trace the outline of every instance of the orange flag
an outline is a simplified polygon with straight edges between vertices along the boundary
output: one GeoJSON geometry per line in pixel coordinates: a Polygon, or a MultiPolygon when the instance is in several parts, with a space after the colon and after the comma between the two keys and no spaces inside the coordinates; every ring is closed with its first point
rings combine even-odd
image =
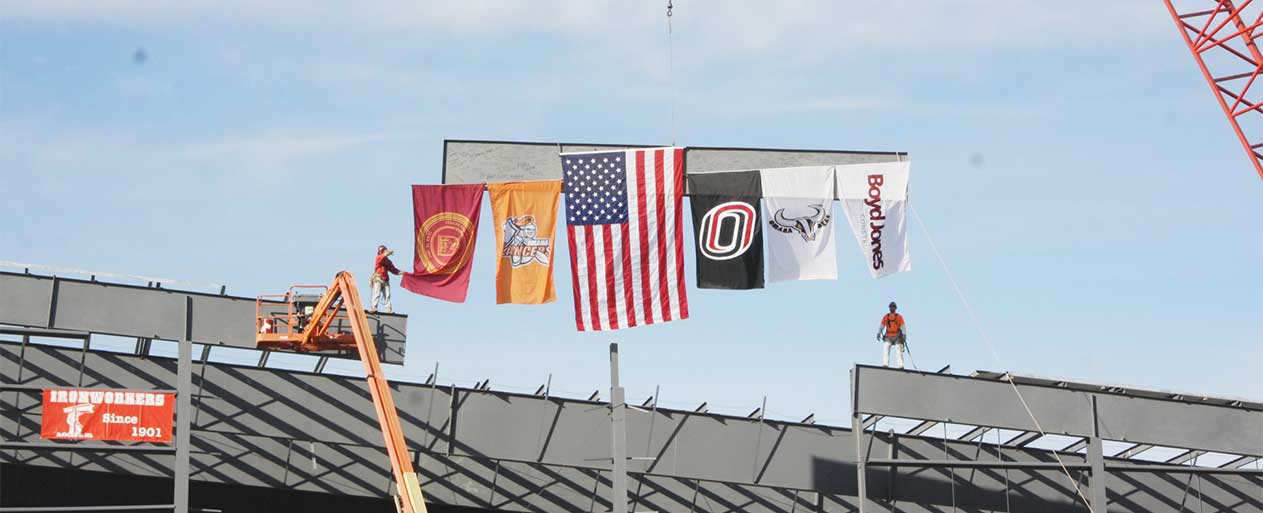
{"type": "Polygon", "coordinates": [[[561,185],[560,181],[488,183],[498,250],[496,279],[497,304],[541,304],[556,301],[553,279],[554,237],[561,185]]]}

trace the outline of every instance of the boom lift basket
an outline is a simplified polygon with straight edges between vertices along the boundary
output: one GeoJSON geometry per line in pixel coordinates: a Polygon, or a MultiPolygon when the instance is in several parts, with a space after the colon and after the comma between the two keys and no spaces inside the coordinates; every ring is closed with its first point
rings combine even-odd
{"type": "Polygon", "coordinates": [[[386,377],[381,367],[375,342],[353,277],[349,271],[341,271],[329,286],[295,285],[285,294],[259,296],[256,301],[256,347],[260,349],[307,352],[356,350],[364,366],[370,393],[383,435],[398,493],[397,506],[401,513],[427,513],[418,478],[412,464],[386,377]],[[277,299],[287,304],[286,311],[272,311],[277,299]]]}

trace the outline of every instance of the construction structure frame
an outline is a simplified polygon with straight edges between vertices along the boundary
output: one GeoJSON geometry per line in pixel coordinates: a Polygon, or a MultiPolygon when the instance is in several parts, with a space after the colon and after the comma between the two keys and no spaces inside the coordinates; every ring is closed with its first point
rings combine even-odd
{"type": "MultiPolygon", "coordinates": [[[[138,351],[147,351],[148,341],[189,339],[200,343],[250,349],[256,346],[256,317],[259,313],[284,314],[288,307],[284,301],[261,301],[255,297],[231,296],[224,286],[216,293],[164,288],[159,282],[140,285],[101,281],[92,276],[87,279],[31,273],[0,271],[0,311],[4,324],[69,332],[82,332],[136,338],[138,351]]],[[[404,362],[406,315],[375,312],[367,315],[382,363],[400,364],[404,362]]],[[[319,353],[324,358],[359,358],[353,350],[319,353]]],[[[340,320],[330,328],[334,332],[351,333],[351,325],[340,320]]],[[[269,352],[263,352],[260,364],[265,362],[269,352]]]]}
{"type": "MultiPolygon", "coordinates": [[[[7,454],[11,449],[16,456],[18,450],[69,453],[72,462],[76,453],[89,456],[114,453],[174,455],[171,465],[172,484],[172,502],[159,504],[101,505],[61,505],[63,510],[97,511],[168,510],[177,513],[189,513],[191,459],[192,397],[192,343],[189,336],[192,328],[192,298],[185,297],[184,333],[176,342],[178,347],[174,377],[175,388],[157,388],[158,384],[153,383],[140,387],[104,387],[95,383],[85,384],[86,361],[91,347],[91,333],[32,328],[0,326],[0,335],[21,336],[20,361],[24,360],[33,337],[80,341],[79,359],[80,363],[75,384],[67,381],[62,385],[83,389],[102,388],[113,389],[124,388],[154,392],[174,393],[176,399],[173,438],[171,445],[142,443],[122,444],[87,442],[61,443],[23,440],[21,421],[14,424],[14,436],[0,438],[0,450],[7,454]]],[[[23,374],[26,366],[19,364],[15,380],[1,373],[0,392],[14,392],[12,408],[22,412],[22,395],[39,394],[46,388],[24,383],[23,374]]],[[[50,511],[58,508],[45,509],[37,508],[0,508],[0,511],[50,511]]],[[[31,424],[32,431],[27,435],[38,435],[38,428],[31,424]]],[[[0,398],[0,405],[9,406],[8,402],[0,398]]],[[[31,407],[39,406],[41,401],[35,400],[31,407]]]]}
{"type": "Polygon", "coordinates": [[[1167,9],[1229,122],[1260,178],[1263,179],[1263,100],[1255,101],[1248,99],[1248,95],[1263,69],[1263,55],[1256,42],[1263,24],[1263,8],[1248,9],[1253,0],[1164,0],[1167,9]]]}
{"type": "Polygon", "coordinates": [[[1238,476],[1263,479],[1263,470],[1240,468],[1263,457],[1263,403],[1241,400],[1200,397],[1115,386],[1017,376],[986,371],[963,376],[857,365],[851,370],[852,425],[856,446],[859,513],[867,511],[867,476],[869,467],[883,468],[1012,469],[1059,472],[1068,477],[1076,473],[1088,479],[1087,493],[1074,481],[1076,493],[1095,512],[1109,512],[1111,476],[1123,473],[1139,473],[1238,476]],[[950,459],[945,447],[943,459],[894,458],[894,440],[869,432],[879,419],[889,417],[921,421],[903,435],[919,435],[947,423],[973,427],[955,440],[969,442],[993,430],[1017,431],[1004,445],[1026,446],[1049,433],[1077,439],[1060,452],[1085,453],[1081,461],[1064,461],[1057,453],[1054,461],[1026,462],[1004,460],[997,450],[996,458],[950,459]],[[1158,446],[1182,449],[1181,454],[1157,464],[1131,459],[1158,446]],[[1237,456],[1218,467],[1202,467],[1185,465],[1210,452],[1237,456]],[[1103,448],[1105,440],[1127,443],[1129,447],[1107,458],[1103,448]],[[870,455],[883,449],[874,445],[885,445],[886,458],[874,458],[870,455]]]}
{"type": "MultiPolygon", "coordinates": [[[[1258,403],[979,371],[968,376],[857,366],[851,372],[851,426],[832,426],[809,415],[799,421],[768,418],[766,397],[748,415],[713,413],[706,402],[689,409],[659,407],[659,394],[629,403],[619,378],[636,372],[618,367],[618,346],[611,346],[609,360],[592,364],[610,367],[609,401],[597,390],[585,398],[552,395],[550,379],[532,394],[493,389],[490,378],[465,388],[440,378],[437,365],[429,378],[390,380],[407,449],[431,507],[523,512],[810,513],[978,511],[1107,512],[1185,511],[1193,501],[1201,512],[1263,513],[1263,477],[1257,467],[1263,448],[1263,407],[1258,403]],[[1157,462],[1144,458],[1156,448],[1182,448],[1178,456],[1157,462]],[[1208,451],[1231,457],[1216,466],[1196,465],[1208,451]],[[1057,435],[1075,440],[1060,448],[1037,447],[1057,435]],[[902,432],[882,429],[895,418],[914,424],[902,432]],[[948,424],[972,426],[964,434],[948,437],[948,424]],[[1106,441],[1127,446],[1107,456],[1106,441]]],[[[332,354],[314,354],[302,371],[269,363],[269,351],[254,351],[255,299],[215,294],[24,273],[0,273],[0,326],[0,376],[0,466],[174,479],[175,509],[190,508],[188,488],[209,485],[377,499],[386,505],[394,487],[375,415],[361,377],[325,371],[332,354]],[[153,458],[132,446],[48,444],[38,441],[39,405],[18,398],[36,389],[65,386],[166,389],[173,383],[178,396],[176,458],[153,458]],[[135,351],[106,350],[90,343],[97,335],[135,337],[135,351]],[[179,344],[175,359],[150,351],[159,339],[179,344]],[[81,348],[49,343],[50,337],[83,340],[81,348]],[[217,359],[223,348],[233,348],[232,360],[217,359]]],[[[560,152],[624,148],[633,146],[453,140],[444,141],[443,183],[557,179],[560,152]]],[[[902,152],[687,147],[687,173],[908,160],[902,152]]],[[[403,363],[407,316],[368,316],[383,362],[403,363]]],[[[820,386],[845,391],[844,377],[822,378],[820,386]]],[[[0,513],[34,510],[29,503],[12,508],[0,501],[0,513]]]]}
{"type": "MultiPolygon", "coordinates": [[[[1007,379],[1012,378],[1041,420],[1055,412],[1091,415],[1082,405],[1084,396],[1096,396],[1101,441],[1136,436],[1126,449],[1103,453],[1110,513],[1180,511],[1263,513],[1263,476],[1252,465],[1259,404],[1251,401],[1197,397],[980,372],[968,377],[859,366],[858,409],[850,428],[817,423],[814,415],[798,421],[768,419],[766,403],[736,415],[715,413],[705,403],[690,409],[662,407],[658,396],[628,402],[599,390],[586,398],[557,397],[545,382],[533,393],[497,391],[487,379],[469,388],[447,385],[437,371],[425,379],[391,382],[412,457],[433,512],[451,506],[502,511],[595,513],[617,509],[616,475],[624,474],[628,511],[790,513],[838,513],[863,511],[942,512],[955,505],[962,511],[1042,511],[1064,513],[1089,511],[1055,461],[1055,453],[1090,494],[1092,465],[1085,436],[1059,450],[1037,448],[1067,431],[1080,434],[1093,423],[1069,416],[1046,422],[1046,435],[1020,429],[1029,426],[1007,379]],[[1143,460],[1147,445],[1159,440],[1193,449],[1165,461],[1143,460]],[[1217,466],[1190,465],[1204,449],[1245,452],[1217,466]],[[954,424],[1014,425],[1017,435],[1000,437],[1002,428],[978,428],[947,438],[947,419],[954,424]],[[1134,415],[1134,424],[1161,417],[1166,427],[1114,423],[1118,415],[1134,415]],[[923,419],[902,432],[884,431],[896,418],[923,419]],[[620,451],[625,462],[622,473],[613,465],[620,451]],[[621,416],[622,437],[614,427],[621,416]],[[1187,432],[1178,422],[1193,422],[1187,432]]],[[[394,487],[362,376],[223,362],[217,346],[193,344],[191,371],[190,487],[212,484],[356,497],[389,497],[394,487]]],[[[153,389],[178,381],[180,362],[165,350],[146,354],[55,344],[32,328],[24,336],[0,335],[0,382],[27,389],[72,386],[153,389]]],[[[178,460],[130,450],[84,446],[75,452],[37,447],[38,442],[39,403],[4,391],[0,396],[1,463],[7,468],[56,469],[166,478],[177,474],[178,460]]],[[[610,392],[622,388],[612,372],[610,392]]]]}

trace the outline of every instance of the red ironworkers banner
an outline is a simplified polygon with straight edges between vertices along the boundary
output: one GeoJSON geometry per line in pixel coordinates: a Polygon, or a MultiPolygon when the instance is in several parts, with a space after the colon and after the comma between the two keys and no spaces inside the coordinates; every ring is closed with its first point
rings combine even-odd
{"type": "Polygon", "coordinates": [[[158,442],[170,442],[173,422],[174,404],[174,394],[169,393],[117,390],[59,388],[43,390],[41,437],[46,439],[65,440],[100,440],[158,442]]]}

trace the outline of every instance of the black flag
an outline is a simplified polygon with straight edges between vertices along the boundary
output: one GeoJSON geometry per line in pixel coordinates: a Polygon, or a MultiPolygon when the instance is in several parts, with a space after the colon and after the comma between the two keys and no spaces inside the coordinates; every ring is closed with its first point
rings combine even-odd
{"type": "Polygon", "coordinates": [[[755,289],[764,287],[763,239],[760,218],[761,179],[758,170],[687,175],[690,194],[696,245],[697,288],[732,289],[755,289]]]}

